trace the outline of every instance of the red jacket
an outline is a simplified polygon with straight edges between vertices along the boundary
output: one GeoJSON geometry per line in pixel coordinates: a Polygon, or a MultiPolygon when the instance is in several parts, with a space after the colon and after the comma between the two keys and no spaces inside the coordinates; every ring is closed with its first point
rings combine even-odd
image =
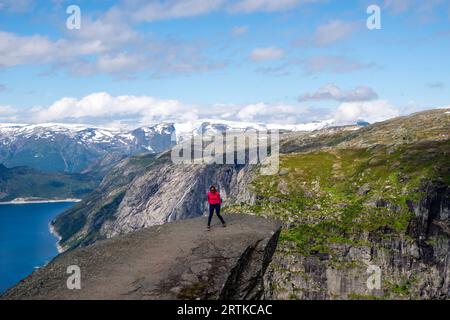
{"type": "Polygon", "coordinates": [[[217,192],[211,193],[213,192],[208,192],[207,197],[209,205],[210,204],[220,204],[221,202],[220,193],[216,191],[217,192]]]}

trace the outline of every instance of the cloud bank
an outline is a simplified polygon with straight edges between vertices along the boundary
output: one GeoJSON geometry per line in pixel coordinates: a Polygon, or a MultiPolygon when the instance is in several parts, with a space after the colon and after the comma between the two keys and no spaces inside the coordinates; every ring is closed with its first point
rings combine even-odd
{"type": "Polygon", "coordinates": [[[410,112],[406,109],[400,109],[385,100],[355,101],[342,102],[336,109],[315,108],[292,104],[259,102],[245,105],[234,104],[190,105],[174,99],[164,99],[148,96],[138,96],[128,95],[114,96],[104,92],[97,92],[80,98],[64,97],[47,106],[37,106],[30,109],[20,109],[9,106],[0,106],[0,121],[5,122],[38,123],[52,122],[71,123],[86,123],[96,125],[133,128],[165,121],[182,122],[207,118],[273,124],[300,124],[320,120],[334,120],[337,125],[352,124],[358,121],[378,122],[410,112]]]}
{"type": "Polygon", "coordinates": [[[299,102],[312,101],[316,101],[333,100],[341,102],[346,102],[367,101],[374,100],[378,99],[378,95],[372,88],[364,86],[360,86],[352,90],[345,91],[341,89],[337,86],[333,84],[327,84],[319,89],[314,93],[307,93],[299,97],[299,102]]]}
{"type": "Polygon", "coordinates": [[[375,100],[377,101],[355,102],[346,102],[341,104],[334,113],[333,116],[337,124],[343,124],[354,123],[358,121],[366,121],[372,123],[383,121],[392,118],[399,116],[400,114],[399,110],[389,102],[384,100],[375,100]]]}

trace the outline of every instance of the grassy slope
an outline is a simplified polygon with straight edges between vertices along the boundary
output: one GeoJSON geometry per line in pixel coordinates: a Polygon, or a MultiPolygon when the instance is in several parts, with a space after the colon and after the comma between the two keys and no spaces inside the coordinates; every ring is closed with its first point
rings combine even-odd
{"type": "Polygon", "coordinates": [[[377,233],[381,236],[404,234],[411,217],[407,201],[417,202],[421,196],[419,188],[423,181],[435,179],[450,183],[449,167],[450,141],[432,143],[407,145],[389,149],[383,146],[370,149],[350,149],[319,151],[303,154],[284,155],[281,160],[282,175],[265,177],[260,177],[253,182],[254,192],[259,195],[259,200],[247,210],[275,216],[295,225],[291,228],[284,231],[283,238],[297,242],[299,249],[306,254],[318,251],[327,251],[330,244],[334,242],[357,242],[365,232],[377,233]],[[376,205],[382,200],[386,205],[376,205]]]}
{"type": "Polygon", "coordinates": [[[395,237],[408,238],[406,231],[413,214],[408,207],[412,203],[417,203],[422,196],[419,188],[428,181],[435,180],[450,185],[450,141],[448,137],[450,126],[450,116],[441,116],[445,113],[441,111],[437,114],[433,112],[424,121],[422,115],[388,122],[363,129],[359,132],[338,132],[333,135],[327,135],[319,142],[301,136],[284,140],[284,149],[306,151],[285,153],[280,160],[280,174],[273,176],[258,176],[250,186],[257,197],[254,205],[241,204],[226,208],[230,212],[245,212],[274,217],[284,221],[286,225],[281,236],[282,243],[295,248],[296,253],[305,256],[325,253],[332,253],[337,244],[350,244],[354,246],[368,245],[368,234],[384,238],[395,237]]]}

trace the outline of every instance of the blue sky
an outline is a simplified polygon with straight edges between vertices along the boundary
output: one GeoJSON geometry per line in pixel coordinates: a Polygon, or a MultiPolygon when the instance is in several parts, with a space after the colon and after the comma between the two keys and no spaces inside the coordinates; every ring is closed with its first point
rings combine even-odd
{"type": "Polygon", "coordinates": [[[349,123],[359,120],[376,121],[420,110],[450,105],[448,90],[450,83],[450,0],[355,0],[351,1],[331,0],[194,0],[65,1],[0,0],[0,122],[84,122],[109,125],[138,125],[170,120],[181,121],[212,117],[233,120],[278,123],[296,123],[333,118],[338,122],[349,123]],[[369,30],[366,26],[367,6],[377,4],[381,10],[381,30],[369,30]],[[73,3],[81,8],[81,30],[68,30],[66,8],[73,3]]]}

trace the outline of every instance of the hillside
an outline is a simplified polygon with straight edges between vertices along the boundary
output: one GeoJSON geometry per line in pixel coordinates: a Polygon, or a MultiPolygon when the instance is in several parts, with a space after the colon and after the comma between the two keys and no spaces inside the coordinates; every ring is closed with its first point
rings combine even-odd
{"type": "Polygon", "coordinates": [[[332,134],[319,133],[314,137],[293,134],[286,137],[282,147],[290,151],[281,156],[281,170],[278,176],[258,177],[249,185],[257,199],[252,205],[242,204],[228,209],[234,212],[249,212],[268,217],[276,217],[284,221],[287,227],[281,235],[281,241],[266,280],[271,289],[267,295],[274,299],[368,299],[449,298],[450,280],[448,276],[450,213],[450,114],[444,110],[436,110],[396,119],[369,126],[356,131],[340,130],[332,134]],[[378,290],[369,290],[366,284],[367,277],[366,270],[369,265],[380,266],[382,273],[382,287],[378,290]]]}
{"type": "Polygon", "coordinates": [[[19,125],[0,124],[0,162],[9,167],[26,166],[48,172],[68,172],[72,173],[93,172],[98,175],[108,171],[114,165],[125,157],[141,153],[157,153],[167,149],[172,145],[171,136],[174,129],[173,124],[164,124],[140,128],[130,131],[109,129],[79,125],[57,124],[19,125]]]}
{"type": "Polygon", "coordinates": [[[11,201],[18,198],[62,199],[80,199],[92,192],[100,182],[98,177],[89,175],[77,174],[60,173],[42,172],[31,168],[23,167],[7,168],[0,164],[0,202],[4,202],[11,201]]]}
{"type": "Polygon", "coordinates": [[[105,179],[99,189],[86,200],[54,221],[55,228],[62,236],[62,245],[67,249],[90,244],[98,240],[175,220],[200,216],[205,210],[204,193],[210,183],[220,186],[228,213],[248,213],[282,220],[285,227],[281,235],[281,241],[266,277],[266,296],[275,299],[319,299],[448,298],[450,280],[448,276],[449,242],[449,201],[450,169],[449,152],[450,112],[442,109],[424,112],[363,127],[348,127],[328,128],[312,132],[295,132],[282,135],[281,171],[276,176],[259,176],[255,168],[244,166],[208,166],[204,165],[174,166],[165,154],[153,158],[141,157],[128,159],[117,166],[105,179]],[[369,265],[377,265],[383,271],[382,288],[375,290],[368,290],[366,270],[369,265]]]}
{"type": "Polygon", "coordinates": [[[269,264],[278,240],[280,226],[276,222],[249,216],[240,215],[229,218],[228,229],[214,224],[211,231],[205,232],[205,218],[200,218],[166,224],[164,226],[148,228],[128,235],[98,242],[86,248],[77,249],[57,257],[50,264],[36,272],[4,294],[0,299],[43,299],[47,300],[62,299],[138,299],[258,299],[264,294],[263,276],[269,264]],[[81,270],[81,290],[68,290],[66,286],[67,277],[66,270],[68,265],[78,265],[81,270]]]}

